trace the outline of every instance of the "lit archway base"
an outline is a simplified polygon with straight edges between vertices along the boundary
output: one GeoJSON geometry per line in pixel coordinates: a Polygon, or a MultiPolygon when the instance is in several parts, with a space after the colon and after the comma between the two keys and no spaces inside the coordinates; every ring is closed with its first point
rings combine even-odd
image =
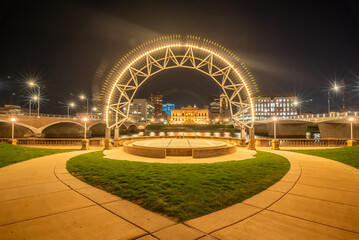
{"type": "Polygon", "coordinates": [[[254,123],[254,110],[250,82],[247,76],[242,72],[240,67],[234,65],[227,60],[225,54],[219,54],[212,50],[194,45],[186,44],[170,44],[160,47],[154,48],[144,52],[131,60],[113,75],[110,80],[111,85],[108,91],[105,109],[105,118],[108,129],[121,125],[128,119],[130,107],[130,104],[138,89],[148,78],[166,69],[182,67],[197,70],[211,77],[221,88],[228,100],[231,117],[235,125],[244,128],[253,129],[254,123]]]}

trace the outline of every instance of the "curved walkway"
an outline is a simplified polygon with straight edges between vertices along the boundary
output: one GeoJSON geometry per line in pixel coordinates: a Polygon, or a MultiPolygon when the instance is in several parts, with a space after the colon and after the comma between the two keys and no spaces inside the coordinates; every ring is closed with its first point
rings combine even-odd
{"type": "Polygon", "coordinates": [[[0,239],[166,239],[359,239],[359,170],[337,162],[322,158],[284,151],[274,152],[285,157],[291,162],[290,170],[280,181],[261,193],[243,202],[211,214],[179,224],[167,218],[146,210],[134,204],[90,186],[75,178],[66,171],[66,160],[89,151],[65,153],[42,157],[8,166],[0,169],[0,239]]]}

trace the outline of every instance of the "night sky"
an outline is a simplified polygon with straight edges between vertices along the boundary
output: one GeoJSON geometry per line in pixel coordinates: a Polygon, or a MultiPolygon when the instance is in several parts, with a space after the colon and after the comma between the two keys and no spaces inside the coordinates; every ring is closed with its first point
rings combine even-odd
{"type": "MultiPolygon", "coordinates": [[[[9,104],[17,104],[27,108],[28,91],[23,83],[27,77],[38,77],[46,100],[42,105],[42,112],[66,114],[65,104],[72,100],[81,104],[77,96],[82,93],[90,97],[94,106],[107,72],[120,58],[137,45],[157,37],[171,34],[196,35],[210,39],[221,44],[239,56],[252,72],[258,84],[260,95],[285,94],[295,94],[306,100],[313,99],[304,105],[303,112],[327,112],[327,91],[332,81],[344,81],[346,86],[344,92],[346,110],[359,110],[359,5],[357,1],[181,1],[52,1],[22,1],[0,0],[0,105],[9,104]]],[[[173,102],[178,107],[190,104],[201,106],[208,104],[210,95],[220,94],[220,88],[206,76],[196,71],[185,69],[174,69],[165,71],[152,77],[138,93],[135,98],[143,98],[158,91],[164,93],[164,102],[173,102]]],[[[337,96],[332,99],[333,110],[340,110],[342,96],[337,96]]]]}

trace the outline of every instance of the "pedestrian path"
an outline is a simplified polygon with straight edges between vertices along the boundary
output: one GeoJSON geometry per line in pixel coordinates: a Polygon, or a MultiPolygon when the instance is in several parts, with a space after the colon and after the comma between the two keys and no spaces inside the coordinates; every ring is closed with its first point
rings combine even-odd
{"type": "Polygon", "coordinates": [[[165,217],[142,208],[132,203],[93,187],[73,177],[66,169],[66,160],[89,151],[76,151],[37,158],[5,167],[0,169],[0,239],[139,239],[143,240],[158,239],[359,239],[359,170],[332,160],[291,152],[279,151],[273,152],[287,158],[291,163],[290,171],[278,182],[266,190],[243,202],[214,213],[182,223],[177,223],[165,217]]]}

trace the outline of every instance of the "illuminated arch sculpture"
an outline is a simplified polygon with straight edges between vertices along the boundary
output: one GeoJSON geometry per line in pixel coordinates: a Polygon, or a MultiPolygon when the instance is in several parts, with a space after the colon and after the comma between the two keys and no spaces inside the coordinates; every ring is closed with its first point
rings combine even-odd
{"type": "Polygon", "coordinates": [[[188,36],[183,39],[179,34],[173,36],[163,37],[143,44],[133,50],[118,62],[109,75],[107,79],[101,95],[105,103],[104,110],[104,115],[108,130],[120,126],[128,119],[130,104],[138,89],[148,78],[166,69],[170,69],[180,67],[198,70],[212,78],[222,89],[228,100],[232,120],[237,127],[248,128],[253,132],[255,111],[254,106],[253,97],[256,92],[256,85],[253,78],[247,68],[236,56],[226,49],[219,45],[207,39],[201,39],[198,37],[188,36]]]}

